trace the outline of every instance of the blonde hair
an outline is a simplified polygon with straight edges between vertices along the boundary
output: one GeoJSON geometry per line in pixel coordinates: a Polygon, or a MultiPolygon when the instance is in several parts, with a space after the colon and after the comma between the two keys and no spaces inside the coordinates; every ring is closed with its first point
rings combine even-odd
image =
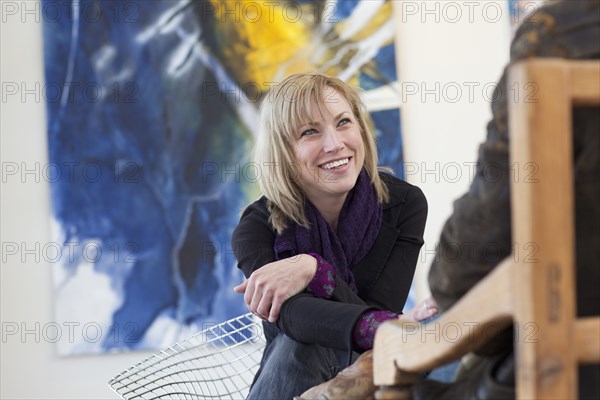
{"type": "Polygon", "coordinates": [[[293,149],[299,128],[308,123],[311,113],[311,101],[319,106],[328,103],[325,97],[325,88],[332,88],[348,102],[354,115],[358,122],[365,151],[364,167],[373,185],[380,203],[387,202],[389,197],[387,188],[379,177],[377,147],[366,109],[356,90],[338,78],[316,73],[291,74],[272,89],[263,100],[261,107],[259,132],[254,151],[254,160],[262,171],[259,185],[263,195],[267,198],[271,224],[280,234],[290,221],[308,228],[308,222],[304,213],[304,192],[294,178],[298,174],[295,170],[293,149]]]}

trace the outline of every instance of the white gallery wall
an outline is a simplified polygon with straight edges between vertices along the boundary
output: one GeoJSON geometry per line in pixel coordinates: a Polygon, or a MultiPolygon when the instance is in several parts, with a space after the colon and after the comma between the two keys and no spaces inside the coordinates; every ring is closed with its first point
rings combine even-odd
{"type": "Polygon", "coordinates": [[[479,143],[485,139],[486,125],[491,117],[490,103],[493,90],[509,58],[510,24],[507,1],[419,1],[403,0],[393,2],[397,27],[396,52],[402,100],[401,118],[404,146],[406,180],[422,189],[428,201],[429,209],[423,247],[417,264],[416,279],[416,299],[422,299],[429,295],[427,284],[427,273],[435,255],[435,249],[443,224],[452,211],[452,202],[466,191],[472,179],[479,143]]]}
{"type": "MultiPolygon", "coordinates": [[[[2,176],[0,219],[1,223],[2,263],[0,268],[2,337],[0,353],[0,399],[104,399],[117,398],[106,385],[110,377],[145,357],[148,353],[113,354],[62,358],[56,355],[56,340],[69,340],[69,335],[82,335],[81,325],[70,330],[62,325],[59,339],[53,316],[50,264],[34,254],[7,255],[13,250],[8,244],[17,244],[23,249],[32,249],[50,242],[50,200],[49,185],[38,172],[9,174],[13,165],[42,166],[47,162],[47,143],[45,106],[39,92],[10,95],[4,90],[12,83],[30,88],[43,84],[42,18],[34,14],[8,14],[3,0],[0,37],[2,96],[0,115],[2,176]]],[[[397,52],[403,101],[402,118],[408,181],[422,188],[429,201],[429,216],[425,236],[426,244],[418,265],[418,299],[428,295],[425,278],[443,222],[451,212],[452,201],[467,189],[478,143],[484,139],[486,121],[490,118],[489,101],[493,87],[508,57],[509,25],[507,2],[473,1],[462,2],[410,1],[394,1],[398,29],[397,52]]],[[[25,2],[9,2],[21,7],[25,2]]],[[[29,0],[27,9],[34,9],[29,0]]]]}

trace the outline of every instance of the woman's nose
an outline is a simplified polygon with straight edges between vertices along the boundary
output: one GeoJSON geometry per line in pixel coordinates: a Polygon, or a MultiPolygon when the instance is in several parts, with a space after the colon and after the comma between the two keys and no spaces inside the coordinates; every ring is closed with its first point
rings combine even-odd
{"type": "Polygon", "coordinates": [[[326,132],[324,136],[324,152],[333,152],[341,149],[344,147],[342,138],[341,138],[336,130],[331,130],[326,132]]]}

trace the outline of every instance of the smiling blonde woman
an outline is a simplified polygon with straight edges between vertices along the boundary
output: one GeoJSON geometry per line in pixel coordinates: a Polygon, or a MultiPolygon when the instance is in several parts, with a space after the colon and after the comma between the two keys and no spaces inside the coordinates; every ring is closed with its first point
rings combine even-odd
{"type": "MultiPolygon", "coordinates": [[[[233,234],[232,243],[239,265],[248,280],[233,289],[243,295],[249,310],[262,319],[267,342],[261,365],[249,394],[249,399],[290,399],[311,387],[332,378],[372,345],[375,331],[382,322],[401,315],[413,277],[418,254],[423,242],[423,234],[427,213],[427,202],[420,189],[379,170],[374,135],[367,122],[367,114],[357,91],[339,79],[321,74],[294,74],[282,81],[263,100],[260,125],[255,152],[255,163],[264,167],[260,187],[264,196],[246,208],[233,234]]],[[[428,318],[436,312],[435,308],[417,307],[416,319],[428,318]]]]}

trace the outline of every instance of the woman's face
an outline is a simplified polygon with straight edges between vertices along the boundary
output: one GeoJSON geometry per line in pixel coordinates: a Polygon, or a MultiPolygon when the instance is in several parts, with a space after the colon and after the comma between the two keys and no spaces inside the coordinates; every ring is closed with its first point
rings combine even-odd
{"type": "Polygon", "coordinates": [[[327,87],[323,96],[324,102],[320,107],[313,101],[311,105],[312,114],[309,119],[309,123],[299,128],[295,134],[296,141],[294,151],[296,166],[299,173],[300,184],[308,198],[316,205],[323,201],[338,199],[343,201],[348,193],[354,186],[364,163],[365,152],[358,121],[346,99],[335,90],[327,87]]]}

